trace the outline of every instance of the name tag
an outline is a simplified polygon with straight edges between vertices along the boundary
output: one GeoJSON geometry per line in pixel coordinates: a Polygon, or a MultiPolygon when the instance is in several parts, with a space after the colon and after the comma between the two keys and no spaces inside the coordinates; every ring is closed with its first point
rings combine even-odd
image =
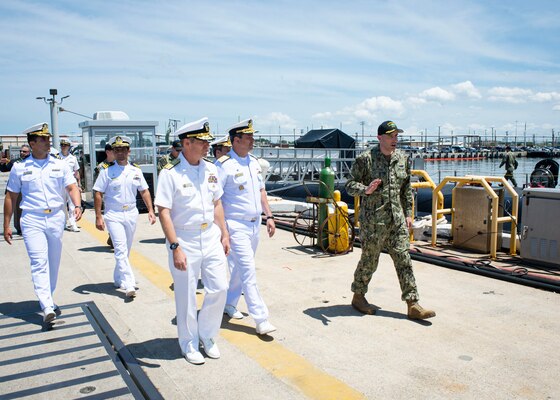
{"type": "Polygon", "coordinates": [[[238,172],[240,173],[235,174],[235,177],[240,177],[244,175],[243,172],[238,172]]]}
{"type": "Polygon", "coordinates": [[[23,176],[28,175],[30,175],[34,172],[32,171],[24,171],[23,176]]]}

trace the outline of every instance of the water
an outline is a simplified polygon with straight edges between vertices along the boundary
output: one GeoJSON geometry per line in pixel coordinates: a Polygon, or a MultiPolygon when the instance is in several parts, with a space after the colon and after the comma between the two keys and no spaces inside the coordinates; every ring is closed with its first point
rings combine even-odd
{"type": "MultiPolygon", "coordinates": [[[[425,161],[424,168],[436,184],[440,182],[445,176],[463,176],[468,175],[491,176],[503,176],[505,173],[505,167],[498,168],[501,162],[501,158],[495,159],[471,160],[460,161],[458,160],[448,161],[425,161]]],[[[514,176],[519,186],[529,182],[529,178],[537,162],[541,160],[540,158],[535,158],[517,157],[518,167],[514,172],[514,176]]],[[[560,158],[553,158],[555,161],[560,163],[560,158]]]]}

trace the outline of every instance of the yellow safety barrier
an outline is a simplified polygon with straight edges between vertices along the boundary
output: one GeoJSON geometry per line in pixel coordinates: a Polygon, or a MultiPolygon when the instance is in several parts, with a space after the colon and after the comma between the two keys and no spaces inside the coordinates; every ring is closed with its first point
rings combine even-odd
{"type": "MultiPolygon", "coordinates": [[[[423,178],[425,182],[412,182],[410,186],[414,189],[425,188],[432,189],[432,196],[434,196],[434,190],[436,186],[434,182],[429,175],[425,170],[411,170],[411,174],[423,178]]],[[[444,197],[442,193],[438,191],[437,196],[437,200],[438,208],[443,208],[444,202],[444,197]]],[[[410,240],[413,241],[414,237],[412,230],[410,233],[410,240]]],[[[414,195],[412,201],[412,210],[416,209],[415,208],[414,201],[414,195]]],[[[444,215],[442,214],[438,214],[438,219],[444,215]]]]}
{"type": "Polygon", "coordinates": [[[490,234],[490,255],[492,259],[496,259],[497,251],[498,223],[502,223],[511,222],[510,255],[516,255],[516,235],[518,219],[518,194],[503,177],[481,176],[473,176],[469,175],[464,177],[455,177],[449,176],[444,178],[434,190],[432,200],[432,240],[431,245],[435,247],[437,242],[437,216],[444,214],[451,214],[452,231],[455,209],[455,199],[452,193],[452,207],[447,209],[438,203],[438,199],[442,189],[447,183],[453,182],[457,183],[456,188],[469,184],[477,184],[484,188],[490,197],[492,204],[492,210],[490,218],[491,233],[490,234]],[[512,200],[512,211],[511,216],[502,217],[498,217],[498,203],[499,197],[491,186],[490,182],[499,182],[511,194],[512,200]]]}

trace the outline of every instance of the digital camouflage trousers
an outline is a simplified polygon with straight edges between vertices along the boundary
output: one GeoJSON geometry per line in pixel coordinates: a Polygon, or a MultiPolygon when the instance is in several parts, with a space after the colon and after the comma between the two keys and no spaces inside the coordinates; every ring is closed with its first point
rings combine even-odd
{"type": "Polygon", "coordinates": [[[402,301],[418,301],[419,299],[409,251],[409,234],[405,225],[397,226],[393,224],[383,225],[376,225],[372,224],[367,226],[362,225],[362,230],[360,235],[362,248],[362,255],[354,274],[354,280],[351,287],[352,292],[359,294],[366,294],[373,274],[377,269],[381,251],[386,248],[392,259],[396,270],[402,294],[402,301]]]}

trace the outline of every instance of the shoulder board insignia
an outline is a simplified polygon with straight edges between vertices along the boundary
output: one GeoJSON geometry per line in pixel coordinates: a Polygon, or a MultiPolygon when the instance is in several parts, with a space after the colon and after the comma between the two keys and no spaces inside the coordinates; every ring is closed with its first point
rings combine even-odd
{"type": "Polygon", "coordinates": [[[112,163],[108,163],[105,161],[104,161],[99,164],[99,167],[105,169],[109,167],[112,163]]]}
{"type": "Polygon", "coordinates": [[[203,160],[209,163],[212,163],[212,161],[205,157],[203,157],[203,160]]]}
{"type": "Polygon", "coordinates": [[[254,155],[249,153],[249,156],[254,159],[257,160],[258,160],[258,157],[254,156],[254,155]]]}
{"type": "Polygon", "coordinates": [[[221,156],[218,160],[220,163],[224,163],[226,161],[231,158],[231,157],[227,155],[225,155],[221,156]]]}
{"type": "Polygon", "coordinates": [[[130,163],[135,167],[140,168],[140,165],[136,163],[130,163]]]}
{"type": "Polygon", "coordinates": [[[50,153],[50,156],[54,157],[56,159],[62,160],[61,156],[57,154],[50,153]]]}
{"type": "Polygon", "coordinates": [[[165,165],[164,164],[163,169],[165,169],[169,170],[173,168],[180,163],[180,159],[178,158],[177,158],[170,161],[165,165]]]}

